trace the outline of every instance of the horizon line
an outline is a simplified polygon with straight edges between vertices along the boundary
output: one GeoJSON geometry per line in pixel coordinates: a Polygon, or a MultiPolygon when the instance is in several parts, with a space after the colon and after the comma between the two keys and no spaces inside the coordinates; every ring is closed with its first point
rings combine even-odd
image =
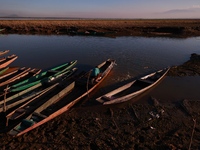
{"type": "Polygon", "coordinates": [[[116,18],[118,17],[114,18],[116,17],[109,18],[105,18],[101,17],[95,18],[91,17],[93,18],[89,17],[90,18],[84,17],[23,17],[15,16],[17,17],[8,16],[10,17],[6,16],[2,17],[0,15],[0,18],[8,19],[6,18],[11,19],[11,18],[14,19],[27,18],[38,19],[36,18],[41,19],[39,18],[44,19],[84,19],[82,20],[87,19],[95,19],[99,20],[100,19],[105,19],[107,20],[112,19],[110,20],[114,19],[118,19],[120,20],[125,19],[125,20],[140,19],[146,19],[144,20],[152,19],[156,19],[154,20],[159,19],[164,19],[162,20],[167,19],[200,19],[200,18],[194,18],[196,17],[192,18],[116,18]]]}

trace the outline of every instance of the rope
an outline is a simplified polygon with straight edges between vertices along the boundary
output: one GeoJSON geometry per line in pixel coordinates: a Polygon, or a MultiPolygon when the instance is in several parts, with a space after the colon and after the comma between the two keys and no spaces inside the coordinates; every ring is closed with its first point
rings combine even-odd
{"type": "Polygon", "coordinates": [[[195,129],[196,123],[196,119],[193,118],[193,122],[194,122],[192,133],[189,147],[189,150],[191,149],[192,141],[195,129]]]}
{"type": "Polygon", "coordinates": [[[6,96],[8,88],[8,84],[5,90],[4,97],[4,106],[3,111],[6,112],[6,96]]]}

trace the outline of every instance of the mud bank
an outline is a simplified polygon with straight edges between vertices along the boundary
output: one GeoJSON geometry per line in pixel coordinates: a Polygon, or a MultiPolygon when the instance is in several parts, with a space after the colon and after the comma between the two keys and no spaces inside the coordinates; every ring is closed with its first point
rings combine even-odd
{"type": "Polygon", "coordinates": [[[86,150],[91,149],[95,150],[97,149],[101,150],[108,149],[125,149],[129,150],[136,149],[187,149],[199,149],[200,138],[199,140],[200,132],[200,126],[199,124],[200,120],[199,113],[200,101],[195,101],[185,100],[177,102],[177,104],[163,104],[151,97],[151,103],[147,104],[134,104],[123,106],[116,106],[104,107],[102,106],[90,108],[86,107],[78,108],[79,107],[74,108],[69,112],[64,114],[34,130],[22,136],[15,138],[13,138],[5,134],[1,134],[0,147],[7,150],[18,149],[48,149],[52,150],[69,149],[81,149],[86,150]]]}
{"type": "Polygon", "coordinates": [[[193,53],[192,55],[191,53],[190,59],[191,60],[189,60],[183,64],[179,66],[173,66],[168,73],[169,76],[191,76],[200,75],[200,55],[193,53]]]}
{"type": "Polygon", "coordinates": [[[176,20],[177,19],[170,20],[159,19],[155,20],[0,20],[0,29],[6,29],[0,32],[3,34],[40,34],[51,35],[51,34],[55,35],[59,34],[74,35],[83,35],[104,36],[155,36],[178,37],[187,37],[200,36],[200,20],[196,19],[188,19],[184,20],[180,19],[176,20]]]}
{"type": "MultiPolygon", "coordinates": [[[[175,103],[162,102],[154,97],[149,97],[149,101],[145,104],[140,104],[128,103],[106,106],[96,105],[92,106],[90,102],[95,100],[89,100],[91,105],[78,105],[74,107],[69,111],[63,114],[49,122],[19,137],[14,138],[4,133],[0,133],[0,145],[1,149],[42,149],[58,150],[63,149],[82,149],[86,150],[91,149],[98,150],[111,149],[125,149],[130,150],[134,149],[138,150],[143,149],[168,149],[172,150],[179,149],[200,149],[200,118],[199,114],[200,100],[190,100],[186,99],[180,100],[175,103]]],[[[200,61],[200,55],[196,54],[191,54],[190,60],[184,63],[183,65],[174,67],[170,70],[169,75],[177,76],[178,75],[199,75],[200,61]]]]}

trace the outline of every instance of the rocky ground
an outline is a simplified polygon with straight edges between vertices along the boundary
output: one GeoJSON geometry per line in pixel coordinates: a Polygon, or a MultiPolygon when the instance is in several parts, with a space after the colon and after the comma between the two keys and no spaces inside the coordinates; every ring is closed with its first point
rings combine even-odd
{"type": "Polygon", "coordinates": [[[113,37],[118,36],[156,36],[179,37],[189,37],[200,36],[200,19],[163,19],[147,20],[143,19],[139,20],[99,20],[90,20],[0,20],[0,29],[5,29],[0,33],[5,34],[46,34],[48,35],[53,34],[82,35],[105,36],[109,36],[113,37]]]}
{"type": "MultiPolygon", "coordinates": [[[[188,149],[195,150],[200,149],[200,100],[192,100],[184,99],[175,103],[170,103],[168,102],[164,103],[153,97],[150,97],[148,103],[144,104],[127,103],[116,105],[106,106],[96,105],[92,106],[87,104],[83,106],[75,106],[74,108],[51,121],[19,137],[14,138],[4,133],[0,133],[0,145],[1,149],[27,149],[50,149],[54,150],[67,149],[97,149],[101,150],[110,149],[139,149],[153,149],[151,150],[160,149],[172,150],[183,149],[181,150],[188,149]]],[[[173,67],[168,74],[170,76],[181,76],[200,75],[200,55],[195,54],[191,54],[190,60],[179,66],[173,67]]]]}

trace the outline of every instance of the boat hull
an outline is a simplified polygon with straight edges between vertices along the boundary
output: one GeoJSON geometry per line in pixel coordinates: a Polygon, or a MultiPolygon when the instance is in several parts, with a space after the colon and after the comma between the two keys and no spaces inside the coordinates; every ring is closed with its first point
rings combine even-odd
{"type": "Polygon", "coordinates": [[[104,105],[120,103],[127,101],[133,98],[146,91],[154,86],[163,79],[165,75],[166,75],[170,68],[166,68],[162,70],[160,70],[158,71],[145,76],[139,79],[135,80],[132,81],[112,91],[97,98],[96,100],[104,105]]]}
{"type": "Polygon", "coordinates": [[[77,68],[72,68],[74,69],[69,70],[69,72],[68,72],[61,77],[63,78],[58,78],[52,82],[48,83],[44,85],[41,83],[39,83],[27,89],[13,95],[12,95],[1,101],[0,102],[0,112],[5,111],[3,112],[7,111],[12,108],[29,100],[35,96],[43,92],[40,92],[46,90],[44,89],[49,87],[47,86],[53,85],[51,84],[62,82],[60,81],[65,80],[70,78],[74,75],[77,70],[77,68]]]}
{"type": "MultiPolygon", "coordinates": [[[[46,111],[44,110],[37,111],[37,114],[39,114],[39,116],[43,117],[43,119],[30,125],[30,126],[23,130],[18,130],[19,125],[9,132],[10,135],[15,136],[19,136],[30,131],[35,128],[53,119],[58,116],[67,111],[76,104],[83,98],[85,97],[95,89],[108,75],[112,69],[115,64],[115,61],[113,60],[108,59],[108,60],[104,62],[97,66],[98,68],[102,69],[101,72],[101,74],[97,77],[90,77],[91,70],[86,73],[82,74],[77,77],[79,78],[75,80],[75,86],[72,92],[70,93],[61,100],[58,102],[50,106],[46,111]],[[94,82],[90,84],[89,81],[91,79],[95,78],[95,80],[94,82]],[[79,83],[82,82],[82,84],[79,83]],[[48,111],[51,110],[51,112],[48,111]]],[[[28,116],[30,117],[26,119],[30,119],[32,117],[28,116]]]]}
{"type": "Polygon", "coordinates": [[[47,71],[42,72],[39,74],[35,76],[23,81],[16,84],[10,86],[9,88],[9,92],[17,92],[21,91],[38,84],[41,83],[49,82],[49,80],[55,79],[59,77],[63,74],[66,74],[75,64],[76,66],[77,60],[76,60],[74,61],[73,61],[66,63],[63,64],[50,69],[47,71]]]}
{"type": "Polygon", "coordinates": [[[6,67],[18,58],[18,56],[14,55],[10,55],[12,56],[7,56],[6,58],[2,58],[0,61],[0,69],[5,68],[6,67]]]}
{"type": "Polygon", "coordinates": [[[0,56],[7,54],[9,51],[10,50],[3,50],[5,51],[0,51],[0,56]]]}

